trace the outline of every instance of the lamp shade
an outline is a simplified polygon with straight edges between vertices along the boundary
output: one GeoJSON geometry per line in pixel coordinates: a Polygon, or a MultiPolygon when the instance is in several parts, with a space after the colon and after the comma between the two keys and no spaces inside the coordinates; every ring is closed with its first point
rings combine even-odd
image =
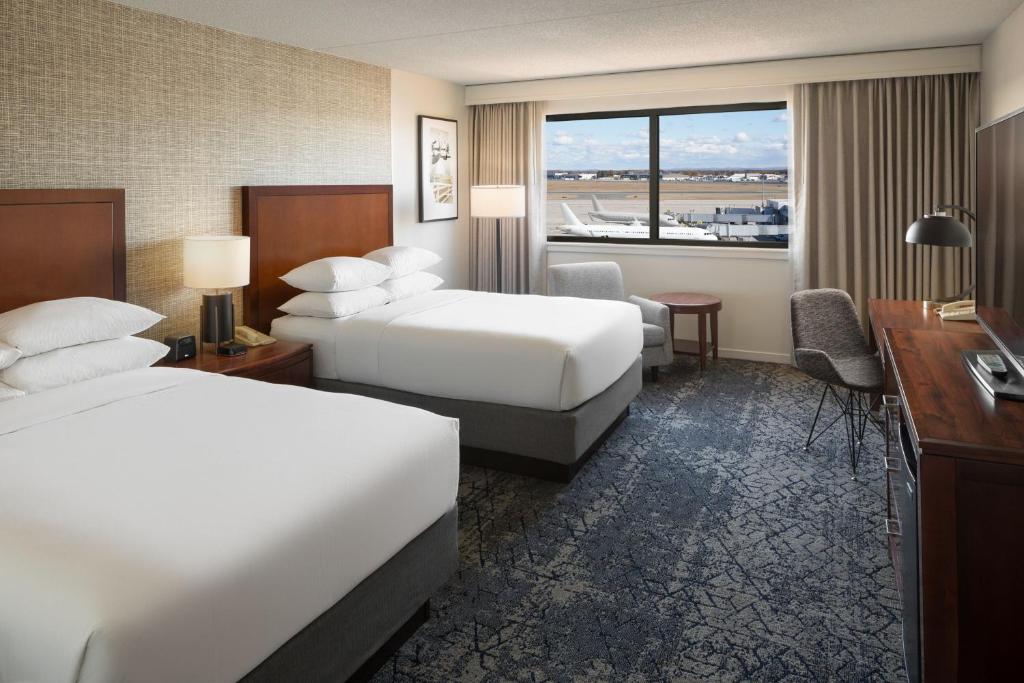
{"type": "Polygon", "coordinates": [[[477,218],[516,218],[525,216],[526,210],[525,187],[521,185],[483,185],[470,187],[471,215],[477,218]]]}
{"type": "Polygon", "coordinates": [[[967,227],[960,221],[942,212],[929,215],[927,214],[913,223],[908,229],[904,240],[908,243],[939,246],[968,248],[972,246],[972,237],[967,227]]]}
{"type": "Polygon", "coordinates": [[[192,288],[203,289],[231,288],[247,285],[249,281],[250,247],[249,238],[244,236],[201,236],[199,237],[186,237],[184,241],[183,254],[184,286],[192,288]]]}

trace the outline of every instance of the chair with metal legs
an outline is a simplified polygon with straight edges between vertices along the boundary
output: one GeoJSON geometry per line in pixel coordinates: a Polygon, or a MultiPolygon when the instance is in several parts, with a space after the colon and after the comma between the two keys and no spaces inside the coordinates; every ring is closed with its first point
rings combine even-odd
{"type": "Polygon", "coordinates": [[[840,420],[844,422],[851,470],[855,479],[867,423],[872,422],[870,395],[881,395],[883,378],[880,360],[870,350],[859,321],[853,301],[846,292],[835,288],[798,291],[791,296],[791,319],[796,365],[805,374],[826,383],[804,449],[808,450],[817,439],[840,420]],[[840,415],[814,435],[826,398],[830,394],[840,409],[840,415]]]}

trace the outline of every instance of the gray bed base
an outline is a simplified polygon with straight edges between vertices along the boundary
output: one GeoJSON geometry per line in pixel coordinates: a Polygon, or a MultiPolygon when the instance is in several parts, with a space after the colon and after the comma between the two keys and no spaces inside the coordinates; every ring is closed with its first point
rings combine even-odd
{"type": "Polygon", "coordinates": [[[243,683],[307,683],[369,680],[374,674],[428,616],[430,598],[456,570],[458,562],[458,532],[457,509],[453,508],[407,545],[339,601],[282,646],[242,679],[243,683]]]}
{"type": "Polygon", "coordinates": [[[429,396],[372,385],[335,380],[314,378],[314,387],[323,390],[361,395],[420,408],[460,420],[460,440],[463,462],[560,481],[569,481],[579,468],[628,413],[629,405],[642,389],[642,363],[639,356],[631,367],[603,392],[570,411],[554,411],[429,396]]]}

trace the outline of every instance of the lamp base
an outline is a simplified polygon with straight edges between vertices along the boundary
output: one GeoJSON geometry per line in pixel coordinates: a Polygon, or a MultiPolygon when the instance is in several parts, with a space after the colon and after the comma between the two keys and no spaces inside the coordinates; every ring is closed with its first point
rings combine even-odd
{"type": "Polygon", "coordinates": [[[936,309],[946,304],[964,300],[974,292],[976,285],[970,285],[961,292],[955,295],[948,297],[926,300],[923,302],[923,306],[926,311],[936,309]]]}
{"type": "Polygon", "coordinates": [[[238,356],[245,355],[248,348],[241,344],[235,343],[226,343],[217,346],[217,355],[233,357],[238,356]]]}
{"type": "Polygon", "coordinates": [[[234,339],[234,313],[232,295],[231,291],[220,294],[203,294],[201,312],[201,342],[206,343],[220,344],[234,339]]]}

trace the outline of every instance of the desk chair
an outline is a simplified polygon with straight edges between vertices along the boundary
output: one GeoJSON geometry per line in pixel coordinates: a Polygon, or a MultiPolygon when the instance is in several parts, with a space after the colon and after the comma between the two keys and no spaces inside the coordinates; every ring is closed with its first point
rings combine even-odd
{"type": "Polygon", "coordinates": [[[883,374],[879,357],[871,352],[861,327],[853,301],[845,291],[834,289],[818,289],[795,292],[791,297],[791,322],[796,365],[801,371],[825,384],[804,450],[809,450],[811,444],[842,418],[846,431],[850,465],[855,480],[866,425],[870,418],[871,401],[865,395],[882,394],[883,374]],[[830,393],[842,413],[815,436],[815,431],[825,399],[830,393]]]}

